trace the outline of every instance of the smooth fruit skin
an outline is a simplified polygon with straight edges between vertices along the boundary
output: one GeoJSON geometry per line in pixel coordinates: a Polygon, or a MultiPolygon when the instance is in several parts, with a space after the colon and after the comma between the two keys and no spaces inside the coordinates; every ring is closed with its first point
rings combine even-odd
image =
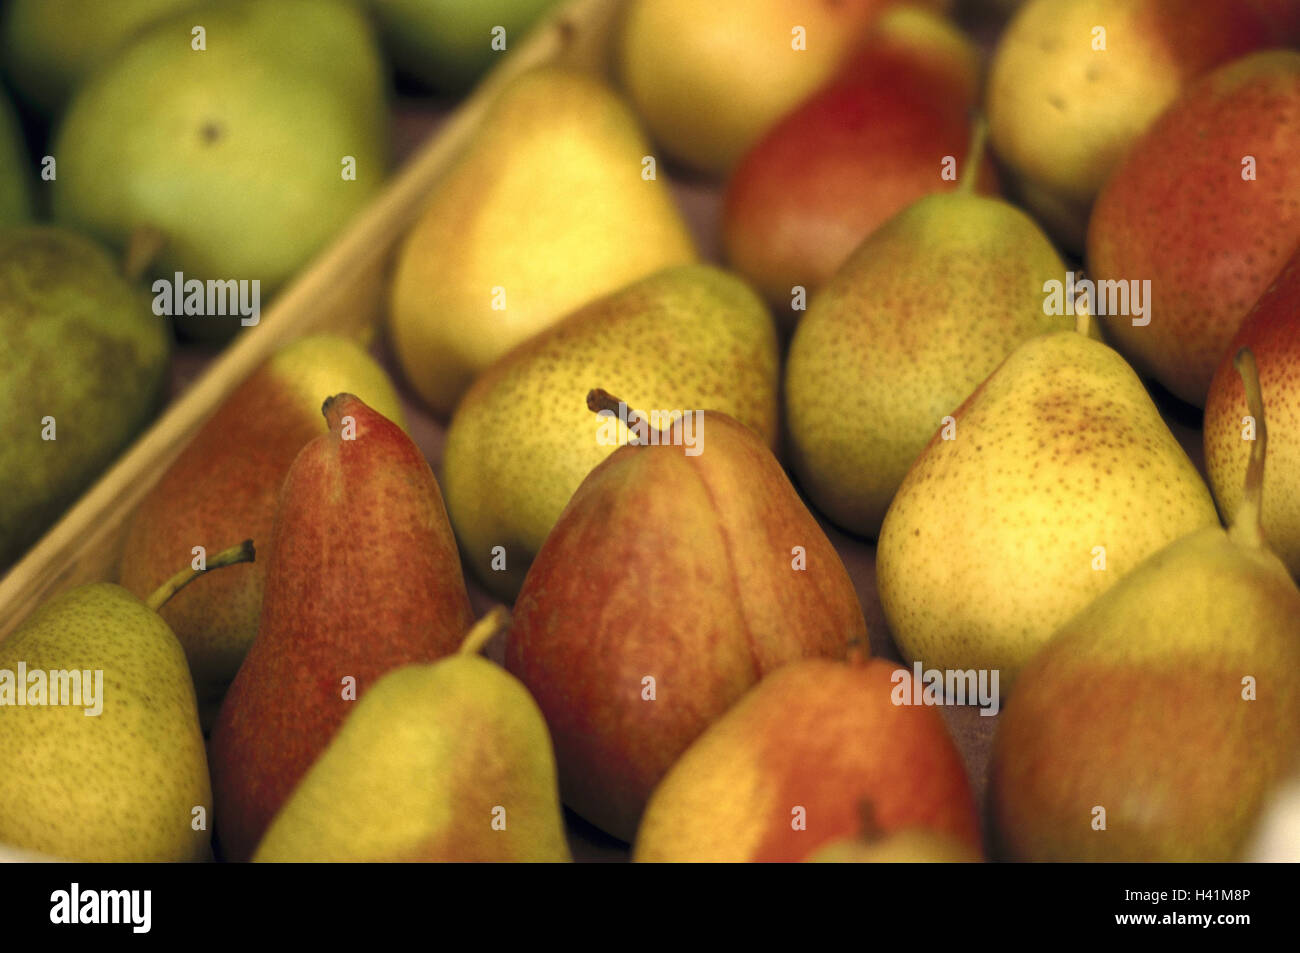
{"type": "Polygon", "coordinates": [[[1295,578],[1300,578],[1300,253],[1299,249],[1247,318],[1216,372],[1206,403],[1204,437],[1207,469],[1216,501],[1225,520],[1232,520],[1242,499],[1241,477],[1249,459],[1251,443],[1242,437],[1249,410],[1240,378],[1233,365],[1233,357],[1241,348],[1250,348],[1256,359],[1268,416],[1268,463],[1263,482],[1262,524],[1265,537],[1295,578]]]}
{"type": "Polygon", "coordinates": [[[149,297],[122,277],[117,265],[101,247],[78,234],[42,225],[0,230],[0,418],[7,422],[4,439],[0,440],[0,570],[11,564],[89,486],[150,422],[164,393],[170,340],[165,322],[151,312],[149,297]]]}
{"type": "Polygon", "coordinates": [[[805,860],[809,862],[838,863],[977,863],[983,860],[980,852],[968,843],[950,836],[918,828],[899,831],[877,840],[868,842],[859,837],[838,841],[819,849],[805,860]]]}
{"type": "Polygon", "coordinates": [[[1275,555],[1235,545],[1221,529],[1210,528],[1178,541],[1151,558],[1064,626],[1027,668],[999,721],[990,773],[993,814],[1004,852],[1012,859],[1046,861],[1235,861],[1265,796],[1300,756],[1300,690],[1293,675],[1300,669],[1300,594],[1275,555]],[[1093,830],[1094,807],[1106,809],[1106,831],[1093,830]],[[1245,701],[1243,680],[1249,676],[1257,681],[1257,698],[1245,701]]]}
{"type": "Polygon", "coordinates": [[[586,395],[595,385],[616,394],[636,410],[687,409],[707,403],[750,426],[773,448],[777,442],[778,348],[772,318],[745,283],[712,266],[687,265],[665,270],[591,304],[504,356],[478,379],[457,408],[444,446],[442,478],[449,514],[468,563],[482,583],[501,599],[515,598],[530,563],[576,489],[591,470],[616,448],[596,442],[596,419],[586,405],[586,395]],[[505,546],[505,569],[494,568],[493,548],[505,546]]]}
{"type": "Polygon", "coordinates": [[[458,557],[437,486],[420,452],[398,426],[346,393],[326,402],[330,432],[314,439],[300,452],[283,483],[276,514],[258,634],[224,700],[211,740],[219,839],[229,859],[248,859],[272,818],[351,710],[345,679],[352,677],[358,699],[388,670],[408,663],[433,661],[455,650],[472,618],[458,557]],[[353,440],[345,437],[348,426],[356,427],[353,440]]]}
{"type": "Polygon", "coordinates": [[[378,21],[386,50],[399,69],[442,91],[465,91],[506,53],[521,43],[531,27],[558,0],[368,0],[378,21]],[[495,49],[493,30],[498,26],[505,29],[505,50],[495,49]]]}
{"type": "Polygon", "coordinates": [[[0,89],[0,228],[22,224],[32,217],[32,198],[30,184],[33,175],[30,161],[17,117],[7,97],[0,89]]]}
{"type": "Polygon", "coordinates": [[[1088,257],[1092,277],[1101,280],[1150,280],[1154,305],[1150,326],[1133,327],[1128,317],[1106,321],[1107,334],[1140,372],[1153,376],[1181,399],[1203,407],[1215,371],[1247,314],[1300,244],[1300,99],[1300,52],[1272,51],[1249,55],[1211,73],[1189,88],[1133,147],[1099,196],[1089,228],[1088,257]],[[1257,179],[1244,179],[1246,156],[1255,159],[1257,179]]]}
{"type": "Polygon", "coordinates": [[[558,66],[528,72],[502,91],[460,162],[442,179],[401,250],[391,292],[390,327],[394,348],[409,381],[425,402],[439,414],[448,415],[475,376],[505,353],[577,308],[663,268],[696,260],[694,245],[660,173],[653,180],[642,179],[642,159],[651,152],[630,109],[608,86],[590,74],[558,66]]]}
{"type": "MultiPolygon", "coordinates": [[[[237,389],[202,428],[135,511],[128,528],[119,570],[122,585],[144,598],[193,556],[193,546],[203,546],[210,555],[243,538],[269,543],[280,486],[302,447],[328,429],[319,409],[324,397],[343,392],[357,394],[378,412],[402,426],[401,402],[381,367],[354,341],[336,335],[307,336],[283,348],[237,389]]],[[[231,566],[172,597],[160,612],[185,649],[202,707],[217,705],[257,633],[268,560],[231,566]]]]}
{"type": "Polygon", "coordinates": [[[570,859],[559,800],[554,757],[541,712],[521,684],[495,664],[479,657],[458,654],[432,665],[404,666],[383,676],[359,704],[272,823],[253,860],[267,862],[364,862],[387,861],[475,862],[562,862],[570,859]],[[504,829],[493,828],[494,812],[504,823],[504,829]]]}
{"type": "Polygon", "coordinates": [[[895,663],[808,660],[788,665],[765,678],[691,745],[653,793],[637,835],[634,860],[644,862],[786,862],[810,859],[818,849],[861,832],[860,803],[870,801],[877,826],[885,834],[918,826],[953,838],[977,852],[980,840],[976,808],[960,756],[935,708],[894,704],[895,663]],[[795,829],[795,809],[804,808],[807,829],[795,829]]]}
{"type": "Polygon", "coordinates": [[[1177,538],[1219,522],[1208,489],[1131,369],[1115,351],[1075,331],[1037,337],[1021,345],[955,413],[955,439],[945,440],[939,430],[908,473],[884,520],[877,555],[878,586],[886,619],[904,660],[940,670],[997,669],[1004,698],[1026,663],[1062,624],[1149,556],[1177,538]],[[1097,547],[1104,547],[1104,570],[1099,568],[1097,547]]]}
{"type": "Polygon", "coordinates": [[[95,71],[106,64],[124,43],[152,22],[182,8],[198,6],[196,0],[13,0],[0,13],[0,64],[15,90],[31,107],[48,118],[56,114],[74,92],[95,71]]]}
{"type": "Polygon", "coordinates": [[[1098,192],[1133,143],[1199,74],[1249,52],[1274,45],[1280,38],[1269,20],[1239,0],[1032,0],[1023,6],[1001,35],[990,69],[987,98],[991,142],[1022,184],[1022,198],[1057,239],[1070,251],[1083,250],[1090,206],[1098,192]],[[1105,50],[1094,50],[1097,26],[1105,30],[1105,50]]]}
{"type": "MultiPolygon", "coordinates": [[[[340,0],[215,0],[152,25],[79,91],[61,122],[52,152],[59,160],[52,202],[53,219],[123,247],[137,228],[150,225],[167,239],[150,274],[171,280],[176,271],[201,280],[259,280],[262,304],[376,195],[386,173],[388,137],[385,78],[369,24],[358,8],[340,0]],[[207,32],[206,51],[191,49],[191,29],[199,20],[207,32]],[[346,156],[355,158],[355,180],[344,179],[346,156]]],[[[188,333],[207,340],[227,337],[242,327],[236,317],[182,316],[177,323],[188,333]]]]}
{"type": "MultiPolygon", "coordinates": [[[[823,285],[864,239],[895,214],[922,196],[956,187],[956,179],[943,179],[945,157],[952,157],[963,170],[971,134],[969,113],[979,94],[979,57],[971,41],[942,17],[911,7],[900,7],[881,16],[865,47],[851,57],[834,79],[781,120],[741,160],[727,187],[722,236],[730,265],[755,284],[787,323],[793,325],[800,313],[791,310],[793,288],[802,286],[809,295],[823,285]]],[[[996,176],[990,163],[983,163],[980,176],[981,192],[996,192],[996,176]]]]}
{"type": "MultiPolygon", "coordinates": [[[[803,0],[716,0],[705,5],[688,0],[634,0],[628,6],[616,50],[621,81],[658,145],[674,158],[713,175],[724,175],[770,127],[831,77],[849,52],[864,38],[871,24],[894,0],[845,0],[839,3],[808,3],[803,0]],[[803,27],[805,48],[795,49],[797,27],[803,27]]],[[[945,9],[944,0],[929,0],[927,7],[945,9]]]]}
{"type": "Polygon", "coordinates": [[[98,862],[168,862],[205,860],[209,855],[212,803],[206,757],[193,691],[183,651],[164,621],[131,593],[113,584],[93,584],[73,589],[45,603],[0,645],[0,670],[16,673],[19,661],[25,662],[29,676],[35,670],[102,670],[102,713],[88,717],[83,706],[0,707],[0,842],[63,859],[98,862]]]}
{"type": "Polygon", "coordinates": [[[506,667],[524,682],[544,712],[554,740],[565,804],[610,833],[630,842],[650,791],[689,744],[760,678],[781,665],[808,656],[842,658],[850,641],[866,644],[866,629],[857,596],[837,554],[759,437],[723,414],[703,413],[702,454],[691,457],[672,444],[622,446],[594,469],[577,490],[533,563],[516,604],[506,650],[506,667]],[[795,547],[803,547],[806,569],[797,569],[795,547]]]}
{"type": "Polygon", "coordinates": [[[784,385],[791,457],[801,485],[817,507],[841,527],[865,536],[877,536],[891,500],[912,464],[946,416],[952,413],[1016,346],[1034,336],[1075,326],[1075,317],[1044,315],[1045,281],[1066,281],[1066,265],[1029,216],[1005,202],[964,193],[924,198],[897,215],[865,241],[825,287],[796,328],[786,364],[784,385]]]}

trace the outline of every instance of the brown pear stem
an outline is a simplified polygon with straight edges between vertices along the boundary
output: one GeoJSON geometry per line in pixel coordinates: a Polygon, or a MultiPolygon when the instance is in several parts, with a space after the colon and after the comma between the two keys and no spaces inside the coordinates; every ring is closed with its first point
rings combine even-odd
{"type": "Polygon", "coordinates": [[[1247,547],[1262,548],[1265,544],[1262,528],[1262,492],[1267,446],[1267,430],[1262,390],[1256,361],[1250,348],[1241,348],[1234,357],[1234,365],[1242,379],[1249,411],[1255,422],[1255,438],[1251,447],[1242,500],[1231,520],[1229,535],[1236,542],[1247,547]]]}
{"type": "MultiPolygon", "coordinates": [[[[623,424],[630,430],[640,422],[644,422],[647,428],[651,426],[648,419],[642,414],[628,407],[626,402],[602,389],[597,388],[589,391],[586,402],[588,409],[595,413],[607,412],[619,417],[623,424]]],[[[661,433],[664,431],[656,429],[661,433]]]]}
{"type": "Polygon", "coordinates": [[[880,840],[884,833],[879,825],[873,802],[869,799],[863,798],[859,804],[859,815],[861,827],[859,834],[859,839],[869,844],[880,840]]]}
{"type": "Polygon", "coordinates": [[[974,120],[964,168],[958,182],[957,191],[966,194],[973,194],[976,190],[978,177],[983,161],[988,130],[987,119],[980,113],[974,120]]]}
{"type": "Polygon", "coordinates": [[[503,604],[494,607],[471,627],[459,648],[458,653],[464,655],[478,655],[487,643],[510,622],[510,612],[503,604]]]}
{"type": "Polygon", "coordinates": [[[135,282],[145,274],[161,252],[166,243],[167,237],[161,230],[151,225],[141,225],[134,229],[129,236],[122,267],[123,273],[128,281],[135,282]]]}
{"type": "Polygon", "coordinates": [[[253,540],[249,539],[218,553],[206,562],[204,569],[195,569],[191,566],[178,572],[150,595],[146,601],[146,605],[155,612],[159,611],[171,597],[195,579],[210,571],[241,563],[256,561],[253,540]]]}

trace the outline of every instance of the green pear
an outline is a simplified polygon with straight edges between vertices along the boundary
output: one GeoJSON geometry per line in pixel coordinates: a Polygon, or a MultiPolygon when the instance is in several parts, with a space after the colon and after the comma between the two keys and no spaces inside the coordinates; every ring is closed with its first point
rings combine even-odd
{"type": "Polygon", "coordinates": [[[886,619],[904,658],[938,670],[998,669],[1004,697],[1020,669],[1062,624],[1152,554],[1176,538],[1219,522],[1208,488],[1163,420],[1135,373],[1115,351],[1082,333],[1071,331],[1036,337],[1019,346],[933,436],[904,479],[885,518],[877,552],[878,585],[886,619]]]}
{"type": "Polygon", "coordinates": [[[1258,428],[1245,479],[1245,492],[1228,531],[1212,526],[1183,537],[1156,553],[1065,624],[1023,673],[1020,687],[999,720],[990,774],[993,814],[1002,848],[1013,858],[1038,861],[1223,862],[1240,859],[1271,794],[1300,760],[1300,594],[1281,560],[1268,548],[1261,530],[1261,495],[1267,434],[1258,377],[1249,349],[1237,356],[1258,428]]]}
{"type": "Polygon", "coordinates": [[[4,93],[0,89],[0,228],[25,222],[32,216],[32,206],[30,188],[31,169],[18,118],[4,93]]]}
{"type": "MultiPolygon", "coordinates": [[[[375,194],[385,175],[388,134],[383,71],[368,21],[357,8],[341,0],[217,0],[153,24],[76,94],[56,136],[58,176],[53,189],[53,217],[122,247],[140,230],[163,236],[152,274],[170,279],[179,271],[189,280],[258,280],[262,302],[322,248],[375,194]]],[[[188,333],[204,339],[225,337],[241,326],[235,316],[187,315],[174,319],[188,333]]]]}
{"type": "Polygon", "coordinates": [[[0,63],[22,99],[44,116],[53,116],[88,76],[107,63],[122,44],[150,23],[181,8],[195,6],[195,0],[12,0],[0,18],[0,63]]]}
{"type": "Polygon", "coordinates": [[[473,628],[457,654],[432,664],[405,665],[386,674],[364,696],[273,821],[252,859],[271,862],[472,861],[569,861],[551,742],[541,711],[524,686],[507,671],[476,654],[507,616],[500,608],[473,628]]]}
{"type": "Polygon", "coordinates": [[[0,418],[6,422],[6,437],[0,441],[0,570],[20,555],[145,427],[156,409],[166,382],[169,336],[164,321],[152,313],[148,296],[123,278],[106,251],[81,236],[50,227],[31,226],[0,230],[0,418]]]}
{"type": "MultiPolygon", "coordinates": [[[[0,842],[53,857],[96,862],[198,861],[209,857],[212,801],[206,757],[193,688],[182,647],[157,611],[168,598],[202,572],[187,568],[170,579],[145,602],[115,584],[96,583],[75,588],[45,603],[0,645],[0,842]]],[[[211,557],[207,570],[254,559],[251,540],[211,557]]]]}
{"type": "Polygon", "coordinates": [[[441,90],[460,91],[467,89],[495,62],[497,57],[513,48],[543,13],[556,4],[555,0],[371,0],[385,46],[399,69],[441,90]]]}
{"type": "Polygon", "coordinates": [[[861,535],[876,536],[890,502],[911,465],[947,414],[960,405],[1016,346],[1035,335],[1072,328],[1075,318],[1044,314],[1045,283],[1066,280],[1066,265],[1033,220],[1007,202],[970,193],[978,163],[967,163],[959,192],[922,198],[895,216],[863,242],[818,295],[796,328],[785,371],[786,408],[792,459],[801,484],[816,506],[838,524],[861,535]]]}
{"type": "Polygon", "coordinates": [[[778,354],[774,321],[754,292],[738,278],[709,265],[686,265],[664,270],[590,305],[503,357],[476,381],[455,412],[444,449],[442,482],[452,523],[469,565],[487,587],[503,599],[514,598],[532,560],[571,497],[588,473],[618,447],[618,441],[601,441],[599,422],[587,408],[586,395],[596,383],[620,394],[631,408],[683,410],[706,405],[729,414],[755,431],[772,447],[776,442],[778,354]]]}
{"type": "Polygon", "coordinates": [[[448,415],[474,376],[503,354],[574,309],[667,266],[695,260],[692,241],[662,178],[642,176],[650,150],[626,104],[598,78],[578,71],[549,67],[527,73],[506,87],[483,120],[480,134],[436,187],[427,208],[401,250],[391,296],[391,332],[396,353],[412,386],[435,411],[448,415]]]}

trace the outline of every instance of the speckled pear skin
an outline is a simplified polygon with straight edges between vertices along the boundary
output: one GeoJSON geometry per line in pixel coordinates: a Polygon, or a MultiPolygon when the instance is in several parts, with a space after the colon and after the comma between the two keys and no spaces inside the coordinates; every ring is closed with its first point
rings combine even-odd
{"type": "Polygon", "coordinates": [[[877,554],[878,584],[886,620],[904,659],[940,669],[998,669],[1004,697],[1027,661],[1063,623],[1166,543],[1219,521],[1208,490],[1133,371],[1114,350],[1075,331],[1034,338],[1019,347],[955,413],[955,440],[944,440],[938,430],[905,479],[884,521],[877,554]],[[1105,547],[1105,570],[1096,570],[1094,547],[1105,547]]]}
{"type": "MultiPolygon", "coordinates": [[[[144,598],[192,557],[192,547],[202,544],[211,554],[245,537],[269,544],[280,486],[300,449],[328,429],[319,407],[327,396],[342,392],[354,393],[398,425],[404,425],[399,397],[380,365],[355,342],[332,334],[302,338],[277,352],[216,411],[137,508],[129,524],[120,567],[120,582],[144,598]]],[[[188,586],[170,599],[161,612],[185,648],[204,715],[212,716],[256,634],[268,560],[252,563],[231,566],[205,580],[202,586],[188,586]]]]}
{"type": "Polygon", "coordinates": [[[1100,193],[1088,229],[1088,261],[1091,277],[1100,280],[1151,280],[1151,324],[1136,327],[1126,318],[1105,321],[1108,335],[1138,370],[1154,377],[1181,399],[1203,407],[1213,375],[1245,318],[1300,244],[1300,85],[1300,51],[1274,50],[1245,56],[1203,77],[1169,108],[1134,145],[1100,193]],[[1248,154],[1256,159],[1256,179],[1243,179],[1243,160],[1248,154]]]}
{"type": "Polygon", "coordinates": [[[1242,347],[1249,347],[1255,356],[1268,415],[1268,465],[1263,479],[1262,528],[1268,543],[1288,567],[1293,577],[1300,580],[1300,249],[1251,313],[1225,356],[1213,380],[1206,406],[1204,436],[1207,468],[1213,491],[1224,519],[1232,519],[1243,497],[1241,474],[1245,472],[1252,444],[1243,438],[1243,420],[1249,413],[1242,384],[1232,358],[1242,347]]]}
{"type": "Polygon", "coordinates": [[[586,394],[596,386],[618,395],[632,408],[647,411],[707,407],[725,412],[749,426],[774,448],[777,437],[778,352],[774,321],[748,285],[713,266],[689,265],[667,269],[582,309],[497,362],[476,381],[456,411],[446,441],[442,476],[449,514],[470,568],[499,599],[514,599],[531,561],[564,508],[587,474],[616,448],[597,442],[598,418],[586,407],[586,394]],[[492,547],[506,547],[506,570],[492,570],[492,547]]]}
{"type": "Polygon", "coordinates": [[[1067,268],[1042,231],[1025,213],[999,200],[959,193],[921,199],[893,218],[863,243],[816,297],[795,330],[785,371],[786,410],[792,460],[802,486],[818,508],[846,530],[876,537],[895,491],[943,418],[959,406],[1017,345],[1035,335],[1073,328],[1075,317],[1044,314],[1045,282],[1065,280],[1067,268]]]}
{"type": "Polygon", "coordinates": [[[536,558],[517,600],[506,649],[506,667],[526,684],[544,713],[554,741],[565,803],[605,831],[630,842],[650,791],[690,743],[758,680],[786,663],[809,657],[843,658],[850,643],[867,644],[866,626],[853,584],[831,544],[762,440],[751,430],[723,414],[704,411],[701,454],[691,457],[672,444],[620,447],[584,479],[536,558]],[[644,699],[647,675],[655,679],[655,701],[644,699]],[[804,547],[805,569],[795,568],[795,546],[804,547]]]}
{"type": "Polygon", "coordinates": [[[945,836],[977,854],[980,841],[976,807],[962,761],[937,708],[894,704],[896,664],[882,660],[839,662],[814,658],[788,665],[767,676],[716,722],[681,757],[654,792],[637,835],[634,860],[648,862],[792,862],[810,859],[817,850],[862,832],[861,803],[870,802],[877,827],[883,835],[917,827],[945,836]],[[797,831],[792,824],[795,806],[806,810],[807,829],[797,831]]]}
{"type": "Polygon", "coordinates": [[[297,862],[446,861],[455,862],[560,862],[569,860],[550,739],[540,711],[525,688],[499,666],[474,655],[458,654],[432,665],[405,666],[382,677],[349,717],[274,820],[253,858],[259,862],[297,862]],[[495,808],[503,808],[504,829],[493,829],[495,808]]]}
{"type": "Polygon", "coordinates": [[[1264,799],[1300,756],[1300,595],[1282,563],[1268,549],[1244,547],[1213,526],[1177,541],[1153,556],[1066,624],[1028,666],[999,721],[990,773],[993,813],[1003,850],[1009,858],[1036,861],[1223,862],[1236,860],[1264,799]],[[1092,830],[1093,808],[1106,808],[1106,832],[1092,830]],[[1243,678],[1256,679],[1256,700],[1243,699],[1243,678]]]}
{"type": "Polygon", "coordinates": [[[383,673],[404,664],[433,661],[456,650],[472,618],[455,544],[435,480],[418,448],[399,427],[352,395],[342,393],[325,402],[329,430],[304,446],[285,479],[276,510],[258,633],[223,702],[212,736],[212,764],[218,837],[227,859],[248,860],[271,820],[356,703],[344,697],[344,678],[355,679],[355,698],[360,700],[383,673]]]}
{"type": "Polygon", "coordinates": [[[21,660],[30,670],[71,669],[103,670],[103,707],[101,715],[89,718],[82,707],[0,707],[0,843],[66,859],[101,862],[200,861],[210,854],[212,803],[206,755],[184,651],[164,621],[130,592],[113,584],[90,584],[69,591],[44,604],[0,645],[0,668],[15,672],[21,660]],[[193,829],[195,807],[203,807],[204,829],[193,829]]]}

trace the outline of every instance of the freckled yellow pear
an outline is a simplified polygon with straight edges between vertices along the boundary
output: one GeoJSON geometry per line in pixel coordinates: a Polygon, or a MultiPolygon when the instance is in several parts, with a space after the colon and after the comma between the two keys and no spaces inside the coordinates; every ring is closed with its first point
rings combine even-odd
{"type": "Polygon", "coordinates": [[[367,693],[273,821],[253,858],[259,862],[339,861],[429,861],[562,862],[570,859],[564,832],[553,751],[543,716],[525,687],[504,669],[476,654],[506,621],[505,609],[497,609],[472,629],[458,653],[433,664],[404,666],[387,673],[367,693]]]}
{"type": "Polygon", "coordinates": [[[595,384],[619,394],[631,408],[644,411],[684,411],[704,406],[725,412],[758,433],[771,448],[777,441],[778,354],[774,320],[754,292],[740,279],[709,265],[685,265],[665,270],[587,306],[509,354],[483,374],[465,396],[452,421],[445,446],[442,482],[449,515],[469,566],[487,587],[503,599],[513,599],[533,558],[570,499],[589,472],[617,448],[619,442],[587,408],[586,396],[595,384]]]}
{"type": "Polygon", "coordinates": [[[1249,349],[1236,357],[1259,428],[1245,475],[1245,491],[1228,530],[1215,526],[1191,533],[1160,550],[1064,625],[1028,667],[999,722],[990,774],[993,815],[1002,849],[1010,858],[1035,861],[1224,862],[1242,859],[1268,799],[1300,760],[1300,592],[1262,534],[1260,516],[1267,434],[1259,377],[1249,349]]]}
{"type": "Polygon", "coordinates": [[[667,266],[696,260],[692,241],[657,167],[653,175],[643,159],[653,154],[628,106],[601,80],[585,72],[548,66],[525,74],[506,88],[483,119],[480,135],[435,189],[427,208],[402,247],[391,293],[390,324],[395,351],[412,386],[437,413],[448,414],[474,376],[504,353],[577,307],[667,266]]]}
{"type": "Polygon", "coordinates": [[[939,429],[906,476],[886,516],[879,539],[877,568],[882,607],[903,658],[937,669],[998,669],[1004,696],[1021,668],[1062,624],[1153,553],[1175,539],[1219,522],[1209,491],[1133,371],[1114,350],[1080,332],[1092,326],[1086,314],[1079,317],[1080,330],[1035,337],[1019,346],[953,415],[953,423],[939,429]]]}
{"type": "MultiPolygon", "coordinates": [[[[973,194],[979,161],[965,163],[958,191],[924,198],[907,207],[872,234],[813,298],[810,308],[797,325],[785,370],[786,411],[792,460],[800,482],[817,507],[839,525],[857,534],[876,536],[893,495],[936,428],[1018,344],[1036,335],[1073,328],[1074,316],[1045,313],[1047,282],[1065,283],[1067,266],[1031,218],[1005,201],[973,194]]],[[[967,155],[981,155],[981,126],[967,155]]]]}
{"type": "MultiPolygon", "coordinates": [[[[168,598],[202,572],[188,568],[169,579],[144,602],[118,585],[99,583],[77,587],[44,604],[0,645],[0,844],[63,859],[98,862],[199,861],[209,856],[213,823],[210,781],[194,691],[183,649],[157,611],[168,598]],[[32,675],[58,671],[59,699],[54,698],[55,681],[47,676],[37,705],[32,675]]],[[[207,571],[254,559],[251,540],[209,558],[207,571]]]]}

